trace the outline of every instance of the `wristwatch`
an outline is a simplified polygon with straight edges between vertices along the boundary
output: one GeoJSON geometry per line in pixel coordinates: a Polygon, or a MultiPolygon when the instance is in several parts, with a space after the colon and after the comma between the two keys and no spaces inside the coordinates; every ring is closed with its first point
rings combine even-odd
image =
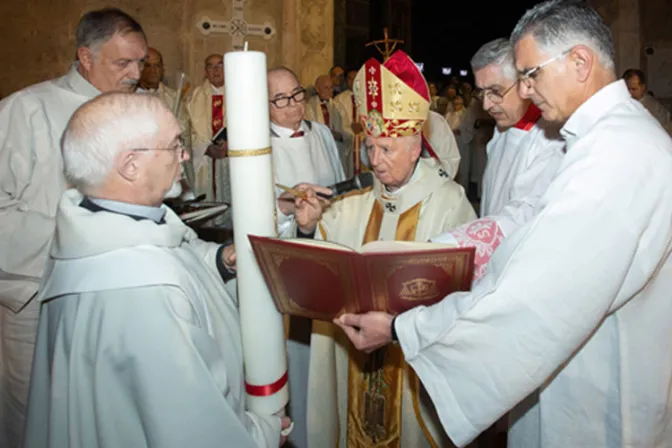
{"type": "Polygon", "coordinates": [[[393,342],[398,342],[398,339],[395,326],[395,322],[398,316],[398,315],[394,317],[391,323],[391,338],[393,342]]]}

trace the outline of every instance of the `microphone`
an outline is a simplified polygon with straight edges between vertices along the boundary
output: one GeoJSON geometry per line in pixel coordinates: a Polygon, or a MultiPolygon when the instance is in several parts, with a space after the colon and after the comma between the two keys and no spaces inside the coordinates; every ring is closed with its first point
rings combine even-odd
{"type": "Polygon", "coordinates": [[[326,187],[333,191],[333,195],[328,195],[318,192],[317,195],[326,199],[331,199],[351,191],[362,189],[372,186],[374,177],[372,172],[364,172],[358,174],[352,178],[326,187]]]}

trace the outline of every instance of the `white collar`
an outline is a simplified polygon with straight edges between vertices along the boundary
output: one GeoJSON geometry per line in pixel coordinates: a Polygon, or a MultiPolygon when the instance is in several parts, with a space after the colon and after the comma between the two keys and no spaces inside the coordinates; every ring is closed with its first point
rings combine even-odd
{"type": "MultiPolygon", "coordinates": [[[[289,128],[283,127],[271,121],[271,129],[278,137],[283,138],[290,138],[292,134],[296,131],[289,128]]],[[[307,134],[310,129],[309,129],[304,120],[302,120],[299,127],[298,131],[302,131],[307,134]]]]}

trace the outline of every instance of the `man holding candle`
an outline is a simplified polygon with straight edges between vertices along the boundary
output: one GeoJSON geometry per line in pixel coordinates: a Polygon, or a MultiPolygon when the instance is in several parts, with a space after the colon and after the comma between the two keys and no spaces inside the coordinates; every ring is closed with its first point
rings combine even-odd
{"type": "MultiPolygon", "coordinates": [[[[321,206],[313,195],[307,201],[297,200],[297,235],[332,241],[355,248],[375,240],[426,241],[435,234],[473,220],[476,216],[462,188],[452,180],[445,168],[433,158],[421,158],[421,132],[429,113],[430,97],[426,81],[411,59],[399,50],[383,64],[371,58],[359,71],[354,86],[359,117],[365,124],[367,152],[375,178],[374,186],[337,199],[323,214],[321,206]]],[[[314,321],[311,346],[308,404],[308,446],[359,446],[414,447],[447,446],[448,440],[414,373],[406,364],[398,347],[391,347],[371,356],[356,352],[342,331],[329,322],[314,321]],[[364,408],[377,410],[365,413],[364,408]]]]}
{"type": "Polygon", "coordinates": [[[154,447],[198,447],[275,448],[284,441],[280,432],[290,424],[289,419],[246,411],[241,334],[238,305],[225,290],[223,280],[234,260],[226,247],[202,241],[163,203],[163,198],[179,194],[180,164],[189,158],[181,143],[179,122],[154,95],[104,94],[80,107],[70,120],[62,141],[65,175],[75,188],[63,193],[56,218],[56,236],[39,296],[41,310],[30,390],[25,446],[31,448],[77,446],[154,447]]]}

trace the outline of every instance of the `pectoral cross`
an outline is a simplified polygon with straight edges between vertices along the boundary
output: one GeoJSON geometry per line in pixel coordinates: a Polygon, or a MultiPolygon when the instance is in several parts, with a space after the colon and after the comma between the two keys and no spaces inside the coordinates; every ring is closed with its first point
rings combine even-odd
{"type": "Polygon", "coordinates": [[[268,22],[260,25],[250,24],[246,22],[243,15],[245,0],[232,0],[233,12],[232,18],[228,21],[218,20],[213,20],[206,16],[204,16],[197,22],[197,26],[201,33],[206,36],[212,33],[228,33],[232,38],[232,46],[233,50],[243,50],[244,43],[246,36],[257,36],[262,37],[266,40],[271,39],[275,34],[275,28],[268,22]]]}
{"type": "Polygon", "coordinates": [[[389,210],[387,211],[394,212],[396,210],[396,206],[393,204],[388,202],[385,207],[389,210]]]}
{"type": "Polygon", "coordinates": [[[384,59],[383,62],[387,61],[399,43],[404,43],[404,41],[399,39],[390,39],[388,36],[388,29],[386,26],[384,29],[384,39],[380,40],[373,41],[366,44],[366,47],[373,46],[380,52],[384,59]],[[379,46],[384,44],[384,49],[379,46]]]}

